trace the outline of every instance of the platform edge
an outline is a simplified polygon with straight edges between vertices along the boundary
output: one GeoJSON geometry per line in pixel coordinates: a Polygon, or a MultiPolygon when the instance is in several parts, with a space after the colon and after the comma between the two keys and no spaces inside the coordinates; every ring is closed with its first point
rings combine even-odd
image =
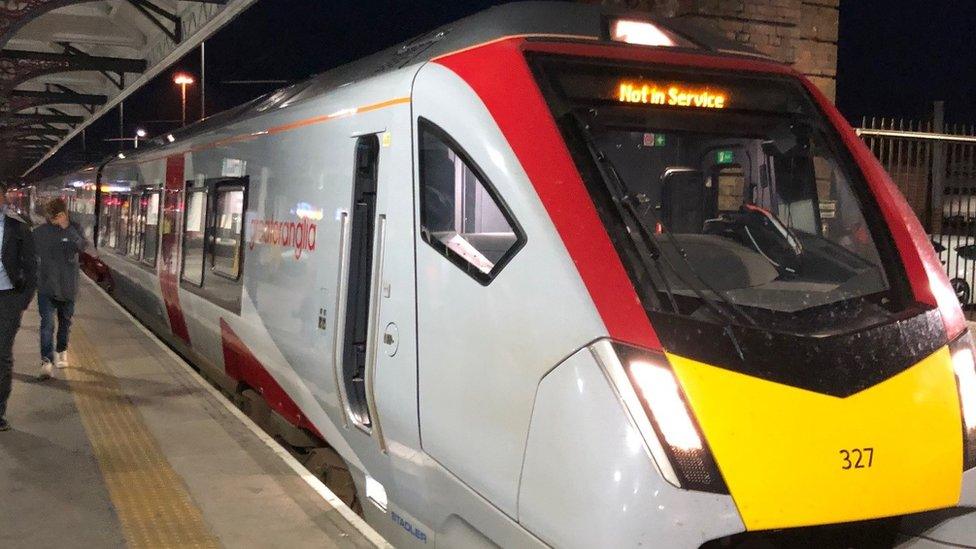
{"type": "Polygon", "coordinates": [[[392,545],[358,515],[354,512],[319,479],[309,471],[269,435],[259,427],[224,395],[206,380],[181,357],[154,334],[127,310],[86,275],[82,279],[103,298],[116,308],[144,334],[148,337],[182,368],[195,382],[206,390],[270,449],[277,456],[286,464],[313,490],[318,494],[372,544],[377,548],[394,549],[392,545]]]}

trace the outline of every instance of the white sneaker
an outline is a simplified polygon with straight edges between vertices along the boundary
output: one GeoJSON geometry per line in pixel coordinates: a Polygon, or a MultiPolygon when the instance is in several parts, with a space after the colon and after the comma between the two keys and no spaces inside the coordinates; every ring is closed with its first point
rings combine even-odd
{"type": "Polygon", "coordinates": [[[63,351],[55,354],[55,366],[60,369],[68,367],[68,358],[67,351],[63,351]]]}
{"type": "Polygon", "coordinates": [[[48,360],[46,359],[42,361],[40,373],[38,375],[38,379],[42,381],[49,379],[53,376],[53,364],[48,360]]]}

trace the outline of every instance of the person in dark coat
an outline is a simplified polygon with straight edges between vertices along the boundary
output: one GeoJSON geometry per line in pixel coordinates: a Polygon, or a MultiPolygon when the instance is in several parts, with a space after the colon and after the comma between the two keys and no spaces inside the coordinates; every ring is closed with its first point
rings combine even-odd
{"type": "Polygon", "coordinates": [[[0,182],[0,431],[6,431],[11,428],[5,418],[7,403],[12,388],[13,346],[16,334],[19,329],[23,313],[33,298],[37,279],[37,267],[33,237],[28,224],[7,207],[5,196],[7,191],[6,185],[0,182]]]}
{"type": "Polygon", "coordinates": [[[47,379],[53,376],[53,367],[63,368],[67,366],[67,351],[70,327],[73,315],[79,280],[79,255],[88,245],[79,226],[70,221],[64,199],[56,198],[49,201],[43,208],[47,222],[35,228],[33,233],[38,259],[38,307],[41,319],[40,328],[40,339],[41,369],[38,379],[47,379]],[[54,318],[56,314],[58,324],[56,346],[54,336],[54,318]]]}

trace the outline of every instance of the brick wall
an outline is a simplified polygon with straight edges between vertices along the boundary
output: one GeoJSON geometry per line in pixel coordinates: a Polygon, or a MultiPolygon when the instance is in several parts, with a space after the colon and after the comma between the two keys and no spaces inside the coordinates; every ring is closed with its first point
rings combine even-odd
{"type": "Polygon", "coordinates": [[[726,36],[791,65],[811,78],[831,99],[835,98],[839,9],[840,0],[602,0],[602,4],[649,11],[659,16],[688,18],[702,23],[713,28],[726,36]]]}

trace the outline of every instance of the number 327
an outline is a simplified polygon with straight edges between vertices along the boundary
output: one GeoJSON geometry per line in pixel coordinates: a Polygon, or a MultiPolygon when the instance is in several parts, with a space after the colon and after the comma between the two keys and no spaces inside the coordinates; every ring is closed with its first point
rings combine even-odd
{"type": "Polygon", "coordinates": [[[874,452],[873,448],[857,448],[849,450],[843,449],[839,451],[843,461],[842,468],[844,470],[870,468],[873,464],[873,456],[874,452]]]}

